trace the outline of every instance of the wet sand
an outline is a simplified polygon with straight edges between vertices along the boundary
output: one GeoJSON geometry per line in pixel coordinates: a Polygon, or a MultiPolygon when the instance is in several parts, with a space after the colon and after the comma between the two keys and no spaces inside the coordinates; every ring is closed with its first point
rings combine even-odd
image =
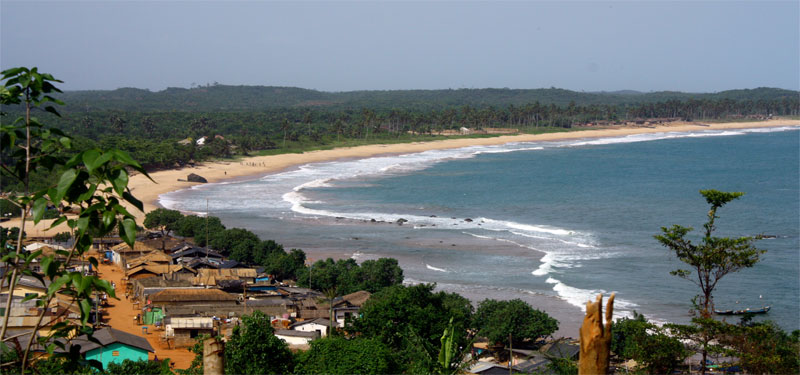
{"type": "MultiPolygon", "coordinates": [[[[189,173],[194,173],[203,176],[210,182],[261,176],[304,164],[350,158],[363,158],[386,154],[397,154],[421,152],[428,150],[458,148],[479,145],[496,145],[513,142],[551,141],[571,139],[611,137],[647,133],[734,129],[782,126],[800,126],[800,120],[772,120],[768,121],[724,123],[706,125],[693,123],[674,123],[651,127],[625,127],[533,135],[518,135],[489,138],[459,139],[385,145],[373,145],[308,152],[300,154],[290,154],[250,157],[235,161],[221,161],[204,163],[194,167],[160,171],[149,174],[155,183],[143,175],[132,176],[129,184],[132,194],[144,202],[145,212],[132,209],[140,224],[146,213],[158,207],[158,199],[161,194],[190,187],[197,184],[184,181],[189,173]]],[[[531,294],[523,298],[532,305],[559,319],[561,323],[559,330],[554,336],[577,337],[578,328],[582,321],[583,310],[553,296],[531,294]]],[[[113,320],[113,327],[141,335],[141,327],[133,324],[135,313],[130,302],[125,301],[123,296],[123,301],[114,301],[115,306],[109,310],[113,320]]],[[[177,351],[166,351],[160,347],[157,335],[147,336],[161,358],[170,357],[180,369],[187,366],[193,355],[184,349],[177,351]]],[[[50,221],[44,220],[34,227],[28,222],[25,229],[29,236],[45,236],[68,230],[64,225],[46,231],[50,221]]],[[[338,249],[314,249],[307,252],[315,260],[330,257],[336,259],[350,257],[352,253],[346,253],[338,249]]],[[[468,291],[457,291],[474,302],[489,298],[498,298],[493,292],[480,290],[468,291]]],[[[122,277],[120,270],[104,272],[104,278],[111,280],[122,277]]],[[[2,227],[19,226],[19,219],[2,223],[2,227]]],[[[117,280],[117,285],[123,284],[117,280]]]]}
{"type": "MultiPolygon", "coordinates": [[[[132,175],[128,184],[132,194],[144,203],[144,213],[135,209],[130,210],[137,218],[139,224],[143,221],[145,213],[158,208],[158,199],[161,194],[191,187],[198,184],[185,181],[189,174],[194,173],[204,177],[210,182],[261,176],[305,164],[351,158],[363,158],[386,154],[414,153],[438,149],[448,149],[482,145],[498,145],[513,142],[552,141],[571,139],[612,137],[637,134],[667,132],[714,130],[788,126],[800,126],[800,120],[777,120],[708,124],[678,122],[649,127],[641,127],[629,126],[533,135],[528,134],[481,138],[455,139],[397,144],[371,145],[306,152],[301,154],[288,154],[248,157],[235,161],[219,161],[202,163],[192,167],[157,171],[150,174],[152,181],[143,175],[132,175]]],[[[29,236],[46,236],[69,230],[64,224],[45,232],[51,221],[44,220],[34,227],[27,223],[25,229],[29,236]]],[[[19,226],[19,219],[14,219],[0,224],[3,227],[19,226]]]]}

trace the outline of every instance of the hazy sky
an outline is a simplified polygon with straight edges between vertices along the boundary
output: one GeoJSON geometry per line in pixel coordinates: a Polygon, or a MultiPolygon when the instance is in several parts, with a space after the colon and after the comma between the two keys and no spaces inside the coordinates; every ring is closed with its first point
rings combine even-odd
{"type": "Polygon", "coordinates": [[[327,91],[506,87],[513,88],[556,87],[589,91],[631,89],[643,91],[666,90],[705,92],[765,86],[800,90],[800,1],[775,2],[753,1],[587,2],[341,2],[117,1],[49,2],[0,0],[0,65],[4,69],[15,66],[37,66],[65,81],[64,89],[108,89],[134,87],[161,90],[169,86],[188,87],[193,83],[295,86],[327,91]]]}

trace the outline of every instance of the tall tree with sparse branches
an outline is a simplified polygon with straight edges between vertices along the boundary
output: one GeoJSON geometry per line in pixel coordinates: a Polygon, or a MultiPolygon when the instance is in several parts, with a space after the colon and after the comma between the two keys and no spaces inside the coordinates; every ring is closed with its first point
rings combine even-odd
{"type": "Polygon", "coordinates": [[[708,345],[712,338],[709,330],[701,328],[705,326],[711,327],[714,323],[709,321],[714,310],[713,292],[720,280],[726,275],[755,265],[765,251],[757,248],[752,244],[760,237],[742,237],[734,238],[714,236],[718,209],[745,194],[741,192],[724,192],[716,190],[701,190],[700,193],[711,207],[707,215],[708,219],[704,226],[704,235],[697,244],[686,237],[694,228],[677,225],[661,228],[662,234],[654,236],[660,243],[675,253],[678,259],[688,265],[690,269],[677,269],[670,273],[693,282],[700,288],[702,294],[696,296],[693,300],[696,322],[700,327],[703,361],[705,363],[708,351],[708,345]]]}

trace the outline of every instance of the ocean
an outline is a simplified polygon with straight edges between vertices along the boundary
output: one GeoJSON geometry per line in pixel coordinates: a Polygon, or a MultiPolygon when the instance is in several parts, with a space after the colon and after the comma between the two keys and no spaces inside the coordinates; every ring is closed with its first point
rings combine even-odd
{"type": "Polygon", "coordinates": [[[691,298],[700,292],[693,283],[668,274],[683,265],[653,238],[663,226],[675,224],[694,227],[697,240],[709,208],[698,192],[702,189],[747,192],[743,197],[718,210],[717,235],[733,236],[770,235],[756,244],[767,252],[756,266],[724,277],[714,293],[717,309],[773,306],[766,316],[788,330],[800,329],[800,132],[795,126],[738,130],[659,133],[595,139],[516,143],[309,164],[260,178],[203,185],[162,195],[159,203],[168,208],[204,214],[208,200],[210,214],[221,218],[227,227],[242,227],[292,248],[302,248],[314,260],[331,255],[362,260],[383,257],[398,258],[408,282],[435,282],[440,288],[469,295],[501,299],[535,296],[558,299],[578,309],[598,293],[616,292],[615,316],[629,316],[635,310],[658,322],[688,322],[691,298]]]}

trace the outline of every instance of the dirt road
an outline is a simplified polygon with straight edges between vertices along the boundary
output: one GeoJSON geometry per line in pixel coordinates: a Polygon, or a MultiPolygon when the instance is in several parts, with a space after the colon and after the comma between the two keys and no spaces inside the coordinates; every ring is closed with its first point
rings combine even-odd
{"type": "Polygon", "coordinates": [[[141,309],[125,298],[125,285],[123,281],[124,273],[115,265],[107,265],[101,264],[99,268],[100,277],[110,282],[115,282],[118,299],[109,299],[109,305],[105,310],[107,314],[105,320],[112,328],[145,337],[155,350],[155,354],[150,353],[150,360],[157,356],[160,361],[168,357],[173,363],[175,369],[184,369],[188,368],[195,355],[185,348],[177,349],[170,349],[162,339],[164,330],[156,330],[155,326],[147,326],[147,333],[145,334],[142,326],[135,322],[136,315],[141,313],[141,309]]]}

